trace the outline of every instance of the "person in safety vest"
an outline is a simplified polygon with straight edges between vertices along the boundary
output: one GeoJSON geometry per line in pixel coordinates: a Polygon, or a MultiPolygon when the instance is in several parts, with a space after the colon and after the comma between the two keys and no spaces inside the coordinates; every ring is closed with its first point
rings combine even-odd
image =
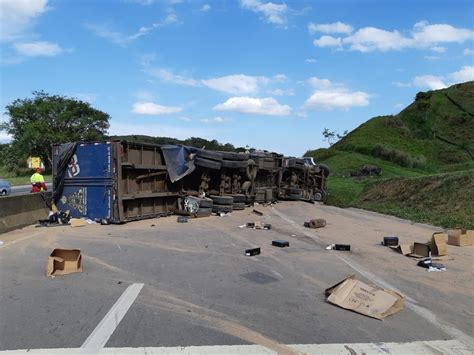
{"type": "Polygon", "coordinates": [[[41,174],[42,170],[41,168],[37,168],[35,173],[32,175],[30,180],[32,186],[31,193],[35,193],[43,191],[47,191],[47,187],[45,183],[44,178],[41,174]]]}

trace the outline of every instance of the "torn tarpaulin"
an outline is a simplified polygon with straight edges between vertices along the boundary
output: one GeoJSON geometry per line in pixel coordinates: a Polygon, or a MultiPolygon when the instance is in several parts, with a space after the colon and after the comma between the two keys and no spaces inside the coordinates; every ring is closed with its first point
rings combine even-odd
{"type": "Polygon", "coordinates": [[[193,159],[193,148],[185,146],[166,145],[161,147],[166,165],[167,171],[170,179],[173,183],[192,173],[195,169],[195,165],[193,159]]]}

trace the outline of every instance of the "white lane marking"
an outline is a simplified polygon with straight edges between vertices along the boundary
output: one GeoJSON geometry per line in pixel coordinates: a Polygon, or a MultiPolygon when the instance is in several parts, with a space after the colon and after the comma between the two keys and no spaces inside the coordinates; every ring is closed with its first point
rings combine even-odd
{"type": "MultiPolygon", "coordinates": [[[[421,306],[419,306],[417,301],[410,297],[405,295],[405,293],[399,290],[388,282],[380,278],[352,260],[350,260],[338,253],[334,253],[332,254],[341,260],[353,269],[374,283],[384,287],[385,288],[394,290],[404,295],[407,307],[426,320],[447,334],[462,341],[470,346],[474,348],[474,338],[451,325],[451,324],[439,318],[436,314],[421,306]]],[[[274,213],[284,220],[297,228],[307,236],[317,240],[323,243],[321,239],[305,230],[304,228],[280,211],[273,209],[274,213]]]]}
{"type": "MultiPolygon", "coordinates": [[[[444,340],[440,341],[420,341],[404,343],[357,343],[327,344],[297,344],[288,346],[299,352],[307,354],[348,354],[352,353],[369,355],[374,354],[394,355],[401,354],[419,354],[423,355],[434,354],[472,354],[472,350],[464,344],[456,340],[444,340]]],[[[274,351],[259,345],[216,345],[214,346],[163,347],[114,348],[103,348],[94,353],[99,355],[126,354],[141,354],[145,355],[162,354],[172,355],[177,354],[183,355],[190,354],[205,354],[210,355],[231,354],[253,354],[257,355],[264,354],[278,354],[274,351]]],[[[66,354],[70,355],[83,354],[82,349],[74,348],[76,349],[48,349],[0,351],[0,354],[29,355],[47,355],[66,354]]]]}
{"type": "Polygon", "coordinates": [[[82,349],[86,349],[88,351],[97,351],[103,348],[137,297],[144,285],[143,283],[134,283],[127,288],[105,316],[81,346],[82,349]]]}

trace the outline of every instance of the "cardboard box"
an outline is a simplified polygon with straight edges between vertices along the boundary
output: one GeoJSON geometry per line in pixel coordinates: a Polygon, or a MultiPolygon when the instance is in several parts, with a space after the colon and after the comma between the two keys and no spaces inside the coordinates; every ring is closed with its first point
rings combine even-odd
{"type": "Polygon", "coordinates": [[[444,233],[442,233],[436,232],[438,233],[433,233],[432,238],[430,244],[431,249],[433,253],[433,254],[437,255],[442,256],[447,254],[446,240],[448,239],[448,234],[444,233]]]}
{"type": "Polygon", "coordinates": [[[431,250],[430,243],[421,243],[415,242],[413,245],[413,251],[409,256],[417,258],[431,257],[431,250]]]}
{"type": "Polygon", "coordinates": [[[51,276],[64,275],[77,272],[83,272],[82,263],[82,258],[81,251],[77,249],[54,249],[48,259],[47,272],[47,276],[51,276]]]}
{"type": "Polygon", "coordinates": [[[386,290],[376,286],[368,285],[360,281],[356,280],[354,275],[352,275],[326,290],[327,301],[340,307],[380,320],[403,309],[404,305],[404,297],[392,290],[386,290]]]}
{"type": "Polygon", "coordinates": [[[413,249],[414,249],[412,244],[401,244],[393,248],[392,245],[390,248],[400,253],[405,256],[413,253],[413,249]]]}

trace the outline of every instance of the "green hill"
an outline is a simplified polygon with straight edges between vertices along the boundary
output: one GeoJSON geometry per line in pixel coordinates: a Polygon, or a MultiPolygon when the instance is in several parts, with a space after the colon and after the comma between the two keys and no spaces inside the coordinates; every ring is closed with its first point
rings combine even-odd
{"type": "Polygon", "coordinates": [[[328,164],[333,174],[328,181],[330,193],[328,203],[345,207],[349,206],[360,207],[448,227],[473,227],[472,215],[474,200],[468,189],[473,185],[466,183],[466,177],[472,178],[474,166],[474,82],[471,81],[440,90],[418,93],[414,102],[397,115],[375,117],[355,129],[329,148],[309,151],[304,155],[314,157],[318,162],[328,164]],[[350,172],[354,173],[365,165],[375,165],[383,169],[383,176],[357,177],[350,177],[350,172]],[[409,196],[399,189],[402,199],[385,193],[393,185],[400,185],[400,180],[409,192],[409,196]],[[415,188],[424,183],[430,184],[434,181],[439,181],[439,186],[426,194],[415,188]],[[455,194],[459,201],[456,214],[448,203],[455,194]],[[381,194],[374,199],[376,193],[381,194]]]}

